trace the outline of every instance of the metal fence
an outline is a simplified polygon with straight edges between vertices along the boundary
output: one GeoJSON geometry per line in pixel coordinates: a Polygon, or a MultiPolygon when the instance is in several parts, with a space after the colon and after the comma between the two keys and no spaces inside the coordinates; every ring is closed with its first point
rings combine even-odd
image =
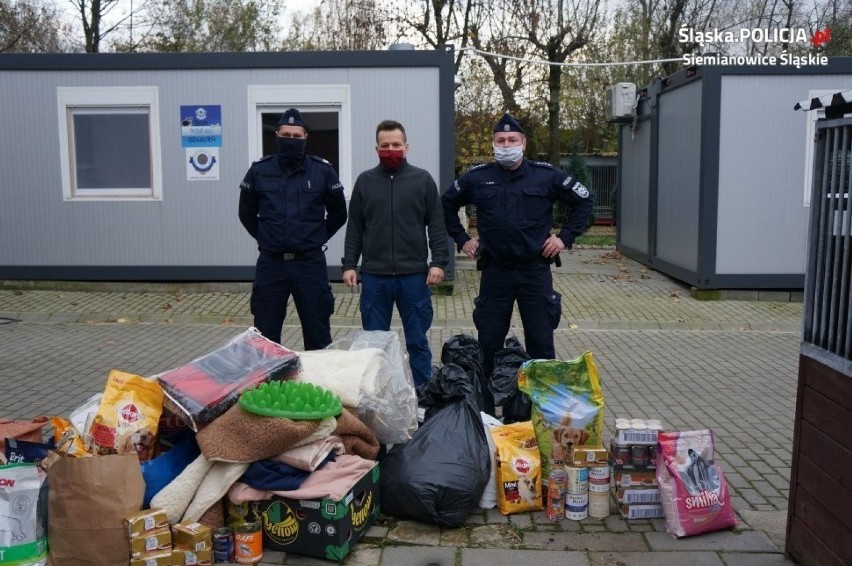
{"type": "Polygon", "coordinates": [[[852,359],[852,302],[850,298],[850,281],[852,277],[852,210],[850,206],[850,187],[852,183],[852,118],[819,121],[817,127],[811,212],[808,277],[806,283],[803,340],[848,361],[852,359]]]}

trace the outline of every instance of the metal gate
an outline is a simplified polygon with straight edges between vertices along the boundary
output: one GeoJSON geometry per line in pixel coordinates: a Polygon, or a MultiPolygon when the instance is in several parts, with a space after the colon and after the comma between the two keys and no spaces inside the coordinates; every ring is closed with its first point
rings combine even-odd
{"type": "Polygon", "coordinates": [[[803,341],[812,344],[845,360],[852,360],[852,321],[850,297],[850,281],[852,277],[852,211],[850,207],[850,186],[852,182],[852,119],[823,120],[818,123],[815,153],[808,268],[805,295],[803,341]]]}

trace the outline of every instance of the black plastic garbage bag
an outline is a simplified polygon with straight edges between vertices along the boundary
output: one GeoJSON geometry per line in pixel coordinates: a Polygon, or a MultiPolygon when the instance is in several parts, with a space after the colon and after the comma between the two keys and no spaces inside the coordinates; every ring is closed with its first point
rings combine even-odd
{"type": "Polygon", "coordinates": [[[489,385],[489,390],[493,396],[495,405],[501,406],[518,391],[517,380],[517,370],[524,362],[531,359],[517,338],[511,337],[506,340],[504,348],[496,352],[494,356],[494,368],[489,385]]]}
{"type": "Polygon", "coordinates": [[[479,410],[494,415],[494,402],[488,388],[488,377],[484,375],[483,366],[484,357],[481,346],[477,340],[471,336],[463,334],[452,336],[442,347],[441,360],[443,364],[456,364],[472,375],[476,380],[474,392],[476,396],[476,405],[479,410]]]}
{"type": "Polygon", "coordinates": [[[405,444],[394,446],[383,459],[380,486],[382,512],[401,519],[412,519],[451,528],[462,527],[472,510],[476,508],[490,477],[491,468],[488,444],[478,410],[474,405],[472,384],[468,373],[457,366],[449,365],[439,369],[432,381],[440,382],[435,387],[446,393],[445,403],[415,432],[412,439],[405,444]]]}

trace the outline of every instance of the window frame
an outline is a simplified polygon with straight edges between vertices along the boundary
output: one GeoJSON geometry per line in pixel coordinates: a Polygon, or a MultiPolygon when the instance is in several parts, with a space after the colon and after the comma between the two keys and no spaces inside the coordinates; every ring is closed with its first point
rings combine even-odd
{"type": "Polygon", "coordinates": [[[263,150],[262,113],[276,111],[293,107],[297,108],[304,112],[315,111],[334,112],[338,113],[338,135],[339,153],[338,176],[344,187],[345,197],[349,199],[351,195],[352,179],[351,129],[351,103],[350,86],[345,84],[332,84],[324,85],[303,84],[299,85],[247,85],[247,148],[248,152],[247,159],[248,164],[262,156],[263,150]]]}
{"type": "Polygon", "coordinates": [[[158,86],[130,86],[126,87],[105,86],[101,87],[57,87],[58,119],[63,196],[64,201],[90,202],[97,201],[124,201],[141,202],[162,201],[162,178],[161,145],[159,117],[158,86]],[[78,110],[90,110],[105,114],[122,114],[122,109],[132,110],[136,113],[147,113],[149,128],[149,143],[151,174],[151,186],[135,188],[113,188],[81,189],[76,186],[77,177],[73,122],[75,113],[78,110]]]}

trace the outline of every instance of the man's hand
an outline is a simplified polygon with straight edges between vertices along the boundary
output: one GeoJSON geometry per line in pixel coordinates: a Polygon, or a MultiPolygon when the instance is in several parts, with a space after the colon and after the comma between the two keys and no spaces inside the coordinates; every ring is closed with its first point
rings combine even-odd
{"type": "Polygon", "coordinates": [[[466,255],[471,259],[476,259],[476,252],[480,245],[478,239],[469,239],[462,247],[462,252],[466,255]]]}
{"type": "Polygon", "coordinates": [[[565,244],[559,237],[554,234],[549,237],[544,243],[542,247],[542,255],[546,258],[552,258],[558,256],[565,248],[565,244]]]}
{"type": "Polygon", "coordinates": [[[352,269],[342,271],[343,282],[349,287],[355,287],[357,283],[357,275],[356,270],[352,269]]]}
{"type": "Polygon", "coordinates": [[[430,267],[427,277],[427,285],[434,285],[438,284],[442,282],[444,278],[444,270],[438,267],[430,267]]]}

